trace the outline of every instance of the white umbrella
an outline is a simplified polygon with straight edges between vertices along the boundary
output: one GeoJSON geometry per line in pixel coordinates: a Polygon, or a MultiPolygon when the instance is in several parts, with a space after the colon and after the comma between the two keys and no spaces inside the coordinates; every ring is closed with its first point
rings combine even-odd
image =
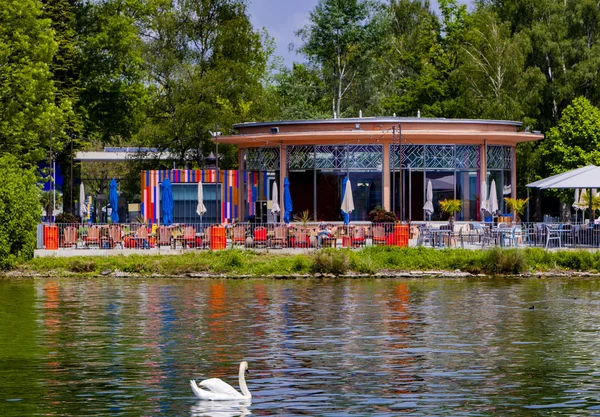
{"type": "Polygon", "coordinates": [[[349,214],[355,209],[354,203],[353,201],[353,197],[350,180],[348,179],[346,183],[344,195],[344,198],[341,205],[341,210],[349,214]]]}
{"type": "Polygon", "coordinates": [[[85,216],[88,212],[85,200],[85,193],[84,184],[80,182],[80,186],[79,207],[79,214],[82,221],[83,222],[85,216]]]}
{"type": "Polygon", "coordinates": [[[496,186],[495,180],[492,180],[489,195],[488,206],[488,210],[493,216],[498,210],[498,202],[496,186]]]}
{"type": "Polygon", "coordinates": [[[278,189],[276,181],[274,181],[272,185],[272,194],[271,198],[272,202],[271,213],[274,215],[280,212],[281,211],[280,207],[278,203],[278,189]]]}
{"type": "Polygon", "coordinates": [[[485,180],[483,180],[481,184],[480,208],[480,210],[485,211],[483,212],[488,212],[489,206],[487,196],[487,184],[485,180]]]}
{"type": "Polygon", "coordinates": [[[207,210],[204,204],[203,203],[203,185],[201,181],[199,183],[198,181],[197,200],[197,208],[196,213],[201,217],[205,214],[207,210]]]}
{"type": "Polygon", "coordinates": [[[433,202],[432,204],[433,197],[432,184],[431,180],[428,180],[426,191],[426,201],[424,206],[423,207],[424,212],[425,210],[425,214],[429,216],[430,218],[434,211],[433,202]]]}

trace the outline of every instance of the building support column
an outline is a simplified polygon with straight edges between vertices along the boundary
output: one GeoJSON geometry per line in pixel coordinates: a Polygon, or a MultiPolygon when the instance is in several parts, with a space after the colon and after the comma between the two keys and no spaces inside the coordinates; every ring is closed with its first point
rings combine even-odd
{"type": "Polygon", "coordinates": [[[517,191],[517,186],[516,181],[517,183],[517,178],[516,153],[516,145],[512,147],[511,151],[511,159],[512,157],[511,164],[511,197],[513,198],[517,198],[517,194],[516,189],[517,191]]]}
{"type": "Polygon", "coordinates": [[[280,141],[280,162],[279,169],[280,171],[278,187],[279,185],[279,205],[281,209],[280,215],[280,222],[283,222],[283,218],[285,209],[284,204],[284,181],[287,175],[287,148],[280,141]]]}
{"type": "Polygon", "coordinates": [[[391,207],[390,202],[391,198],[390,189],[391,191],[390,182],[390,146],[387,142],[382,144],[383,150],[383,165],[382,163],[383,171],[383,182],[382,180],[383,186],[382,194],[383,198],[383,208],[387,211],[391,211],[391,207]]]}
{"type": "MultiPolygon", "coordinates": [[[[486,181],[486,186],[489,190],[489,184],[487,184],[487,138],[481,146],[480,144],[480,176],[481,176],[478,187],[482,187],[481,186],[482,181],[486,181]]],[[[483,214],[481,208],[482,201],[481,200],[481,196],[484,191],[480,189],[479,195],[479,199],[480,203],[479,202],[478,216],[480,217],[480,221],[484,221],[483,214]]],[[[487,190],[485,190],[486,194],[487,196],[487,190]]]]}

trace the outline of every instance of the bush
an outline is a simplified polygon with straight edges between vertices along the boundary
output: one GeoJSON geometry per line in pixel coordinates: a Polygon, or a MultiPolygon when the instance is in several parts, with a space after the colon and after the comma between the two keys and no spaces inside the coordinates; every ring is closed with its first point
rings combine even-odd
{"type": "Polygon", "coordinates": [[[0,158],[0,208],[0,269],[9,269],[13,267],[19,262],[32,259],[37,242],[36,227],[40,219],[41,211],[41,206],[39,197],[40,191],[36,185],[36,176],[33,169],[23,169],[18,159],[11,155],[5,155],[0,158]]]}
{"type": "Polygon", "coordinates": [[[67,223],[71,224],[78,223],[78,218],[74,215],[70,213],[61,213],[56,216],[55,222],[58,223],[67,223]]]}
{"type": "Polygon", "coordinates": [[[518,250],[505,250],[496,247],[485,251],[482,261],[482,270],[489,274],[517,274],[527,270],[527,264],[526,259],[522,251],[518,250]]]}
{"type": "Polygon", "coordinates": [[[395,213],[387,211],[381,207],[377,207],[370,212],[369,213],[369,218],[371,222],[378,223],[393,223],[396,221],[396,217],[395,213]]]}
{"type": "Polygon", "coordinates": [[[350,262],[348,254],[345,250],[328,249],[317,252],[313,259],[313,263],[311,267],[311,273],[332,274],[336,276],[345,274],[349,270],[350,262]]]}

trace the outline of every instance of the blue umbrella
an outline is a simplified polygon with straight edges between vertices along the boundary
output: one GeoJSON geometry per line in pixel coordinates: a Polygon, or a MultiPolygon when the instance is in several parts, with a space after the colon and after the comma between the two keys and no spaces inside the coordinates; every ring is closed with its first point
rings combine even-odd
{"type": "Polygon", "coordinates": [[[342,185],[342,198],[341,211],[345,225],[348,225],[350,221],[350,215],[354,208],[353,198],[350,181],[348,177],[344,177],[342,185]]]}
{"type": "Polygon", "coordinates": [[[290,189],[289,190],[290,185],[289,181],[287,177],[285,177],[284,182],[284,222],[286,223],[290,223],[291,219],[292,207],[292,200],[291,196],[290,189]]]}
{"type": "Polygon", "coordinates": [[[109,192],[109,202],[112,210],[111,213],[111,221],[114,223],[119,223],[118,206],[117,183],[115,179],[113,178],[110,183],[109,192]]]}
{"type": "Polygon", "coordinates": [[[161,206],[163,218],[163,224],[167,226],[173,224],[173,202],[172,187],[171,183],[169,179],[165,179],[162,184],[162,202],[161,206]]]}

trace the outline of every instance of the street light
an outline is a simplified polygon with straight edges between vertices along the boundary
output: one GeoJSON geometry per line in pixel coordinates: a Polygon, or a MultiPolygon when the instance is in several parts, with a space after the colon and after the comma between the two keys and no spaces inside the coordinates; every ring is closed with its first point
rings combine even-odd
{"type": "Polygon", "coordinates": [[[216,124],[216,129],[214,132],[208,131],[213,137],[215,141],[216,147],[216,194],[215,198],[216,202],[216,215],[217,223],[221,223],[219,217],[219,186],[220,180],[219,165],[218,142],[218,138],[221,134],[218,124],[216,124]]]}

